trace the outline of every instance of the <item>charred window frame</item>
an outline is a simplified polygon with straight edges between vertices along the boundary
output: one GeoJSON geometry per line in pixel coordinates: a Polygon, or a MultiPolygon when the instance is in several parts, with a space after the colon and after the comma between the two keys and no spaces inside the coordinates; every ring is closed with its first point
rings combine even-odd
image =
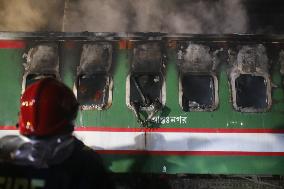
{"type": "Polygon", "coordinates": [[[256,44],[254,45],[243,45],[238,47],[238,50],[229,50],[229,63],[231,67],[229,74],[231,89],[233,105],[234,109],[241,112],[253,113],[254,112],[264,112],[269,110],[272,104],[271,93],[271,82],[269,74],[269,62],[265,47],[261,44],[256,44]]]}
{"type": "Polygon", "coordinates": [[[133,43],[133,48],[131,52],[131,63],[130,72],[127,78],[126,83],[126,102],[127,106],[135,112],[137,115],[139,111],[145,111],[148,115],[148,119],[155,114],[148,112],[159,110],[165,105],[166,97],[166,89],[164,75],[165,59],[164,46],[163,42],[159,41],[137,41],[133,43]]]}
{"type": "Polygon", "coordinates": [[[217,108],[216,107],[218,103],[217,99],[218,95],[218,84],[217,86],[218,81],[216,76],[211,74],[205,74],[185,73],[187,74],[182,74],[180,77],[179,86],[180,90],[179,94],[180,98],[180,104],[183,110],[187,112],[192,111],[212,111],[217,108]]]}
{"type": "Polygon", "coordinates": [[[179,103],[183,111],[187,112],[196,111],[211,111],[215,110],[218,106],[219,101],[218,94],[218,80],[217,76],[216,69],[219,63],[217,55],[218,50],[212,51],[210,47],[206,45],[196,43],[188,42],[179,42],[177,45],[177,65],[179,72],[179,103]]]}
{"type": "Polygon", "coordinates": [[[26,59],[26,63],[23,64],[24,68],[24,72],[22,86],[22,94],[26,88],[26,87],[40,79],[48,77],[51,77],[60,80],[59,67],[59,48],[57,43],[49,43],[45,42],[47,43],[39,43],[30,48],[27,54],[22,55],[26,59]]]}
{"type": "Polygon", "coordinates": [[[104,110],[110,107],[112,102],[112,96],[113,82],[112,78],[111,69],[113,58],[113,46],[112,42],[96,41],[98,42],[90,42],[82,45],[82,51],[80,60],[80,64],[77,70],[77,77],[74,89],[76,95],[79,103],[82,110],[104,110]]]}
{"type": "Polygon", "coordinates": [[[155,101],[161,102],[164,106],[165,102],[165,87],[164,78],[162,74],[160,73],[131,73],[127,78],[128,93],[127,97],[127,105],[132,108],[133,104],[137,103],[141,106],[143,110],[147,110],[155,101]]]}

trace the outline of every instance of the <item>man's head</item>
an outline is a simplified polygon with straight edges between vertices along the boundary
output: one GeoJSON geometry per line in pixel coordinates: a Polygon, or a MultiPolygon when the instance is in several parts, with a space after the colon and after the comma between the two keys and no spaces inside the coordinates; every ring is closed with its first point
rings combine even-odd
{"type": "Polygon", "coordinates": [[[74,121],[77,115],[78,109],[78,103],[72,91],[66,86],[60,82],[55,79],[50,78],[46,78],[38,81],[34,83],[27,87],[24,93],[21,98],[20,112],[19,119],[19,129],[21,134],[27,136],[32,136],[41,137],[58,135],[62,134],[71,133],[74,129],[73,121],[74,121]]]}

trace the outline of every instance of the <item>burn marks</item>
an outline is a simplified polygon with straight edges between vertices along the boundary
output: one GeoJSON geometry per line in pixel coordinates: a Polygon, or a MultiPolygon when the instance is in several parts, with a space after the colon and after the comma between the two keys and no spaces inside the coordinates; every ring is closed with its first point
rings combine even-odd
{"type": "Polygon", "coordinates": [[[113,45],[109,42],[96,42],[92,43],[84,44],[82,48],[80,63],[77,70],[77,78],[75,91],[78,100],[83,110],[100,110],[108,108],[111,104],[112,100],[112,77],[110,71],[112,63],[113,45]]]}
{"type": "Polygon", "coordinates": [[[42,44],[37,44],[33,46],[33,47],[29,49],[28,53],[23,55],[27,62],[23,64],[24,68],[24,73],[22,87],[22,92],[24,91],[27,86],[31,84],[40,79],[47,77],[52,77],[58,79],[60,79],[59,70],[59,62],[58,43],[40,43],[42,44]]]}
{"type": "Polygon", "coordinates": [[[130,72],[127,79],[126,88],[126,102],[128,107],[133,110],[137,118],[139,123],[143,126],[150,122],[152,118],[156,113],[162,109],[162,107],[165,103],[165,92],[164,70],[165,66],[164,61],[165,57],[163,43],[159,41],[152,41],[148,42],[138,41],[134,43],[134,47],[131,53],[130,68],[130,72]]]}
{"type": "Polygon", "coordinates": [[[265,46],[261,44],[256,44],[252,45],[245,45],[241,46],[238,50],[228,50],[230,69],[229,74],[232,94],[233,106],[237,111],[246,112],[261,112],[266,111],[270,108],[272,103],[271,96],[271,83],[269,75],[269,63],[267,54],[265,46]]]}
{"type": "Polygon", "coordinates": [[[219,63],[218,59],[217,54],[220,51],[216,49],[214,50],[208,46],[201,44],[197,44],[189,42],[182,42],[178,43],[177,50],[177,66],[179,73],[179,98],[180,104],[183,110],[187,112],[190,111],[212,111],[217,108],[218,104],[218,83],[216,70],[219,63]]]}
{"type": "MultiPolygon", "coordinates": [[[[223,41],[217,42],[215,38],[211,40],[199,40],[201,38],[173,40],[159,36],[148,38],[139,38],[137,36],[126,40],[128,45],[128,61],[124,62],[129,69],[128,77],[123,78],[126,83],[126,106],[133,111],[141,124],[145,126],[165,109],[166,99],[166,66],[165,61],[167,53],[175,53],[175,60],[168,63],[175,63],[179,80],[177,84],[180,88],[176,91],[179,95],[180,109],[186,112],[199,111],[213,111],[217,109],[219,103],[218,86],[219,71],[226,70],[230,86],[233,107],[236,111],[248,113],[267,112],[272,105],[271,89],[273,85],[270,77],[270,73],[280,72],[284,77],[284,52],[282,44],[271,44],[245,40],[223,41]],[[270,69],[270,63],[279,62],[270,69]]],[[[74,91],[83,110],[106,110],[111,106],[113,95],[113,73],[124,69],[114,70],[114,53],[119,50],[114,39],[110,40],[101,38],[97,40],[79,40],[74,43],[76,47],[68,55],[76,51],[76,60],[74,60],[73,69],[63,72],[59,71],[63,68],[60,62],[63,58],[61,54],[66,48],[60,41],[33,41],[30,48],[25,55],[24,72],[22,87],[23,91],[27,86],[41,78],[52,77],[61,80],[60,74],[70,73],[77,78],[71,81],[74,85],[74,91]]],[[[125,87],[120,82],[117,87],[125,87]]],[[[63,64],[67,66],[66,59],[63,64]]],[[[118,73],[116,77],[122,77],[118,73]]]]}

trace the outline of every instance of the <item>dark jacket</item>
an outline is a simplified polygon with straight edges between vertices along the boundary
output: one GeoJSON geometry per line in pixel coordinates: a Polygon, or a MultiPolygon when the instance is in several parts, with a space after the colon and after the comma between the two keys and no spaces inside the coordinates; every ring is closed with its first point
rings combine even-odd
{"type": "Polygon", "coordinates": [[[13,189],[23,188],[27,189],[31,188],[35,189],[39,189],[43,188],[48,189],[74,189],[105,188],[110,188],[111,184],[107,174],[104,168],[101,160],[98,154],[94,150],[84,145],[80,140],[70,135],[47,139],[33,140],[25,137],[17,136],[7,136],[0,139],[0,188],[13,189]]]}

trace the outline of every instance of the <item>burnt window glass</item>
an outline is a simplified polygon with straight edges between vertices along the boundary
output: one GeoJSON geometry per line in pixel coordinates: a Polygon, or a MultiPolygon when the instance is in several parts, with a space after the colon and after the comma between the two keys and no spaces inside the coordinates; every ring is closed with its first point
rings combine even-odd
{"type": "Polygon", "coordinates": [[[267,100],[267,86],[265,78],[261,76],[255,76],[248,74],[244,74],[235,79],[236,95],[236,102],[237,108],[243,109],[244,108],[263,109],[267,108],[268,105],[267,100]]]}
{"type": "Polygon", "coordinates": [[[141,106],[144,107],[148,106],[152,104],[157,100],[161,101],[161,96],[163,81],[161,74],[148,73],[146,74],[132,74],[130,77],[130,103],[137,103],[141,106]]]}
{"type": "Polygon", "coordinates": [[[109,103],[109,97],[110,81],[110,77],[106,74],[95,74],[97,75],[92,75],[88,76],[86,75],[80,76],[78,80],[77,93],[77,97],[80,104],[82,108],[83,109],[87,110],[88,109],[98,109],[100,110],[107,107],[109,103]]]}
{"type": "Polygon", "coordinates": [[[215,105],[215,95],[214,78],[210,75],[195,75],[187,74],[182,76],[181,80],[182,90],[182,109],[185,111],[189,111],[193,110],[204,111],[212,109],[215,105]]]}

